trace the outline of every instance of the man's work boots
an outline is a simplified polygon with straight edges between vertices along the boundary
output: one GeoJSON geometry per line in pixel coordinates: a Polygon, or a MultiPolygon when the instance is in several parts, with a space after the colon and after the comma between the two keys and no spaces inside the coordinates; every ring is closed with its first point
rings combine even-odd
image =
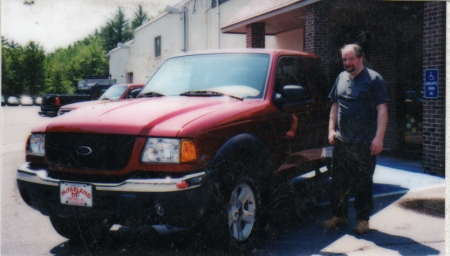
{"type": "Polygon", "coordinates": [[[334,216],[331,216],[330,218],[322,223],[322,228],[326,230],[336,228],[344,227],[348,226],[348,221],[346,218],[342,218],[334,216]]]}
{"type": "Polygon", "coordinates": [[[358,219],[357,224],[354,230],[355,232],[356,233],[362,235],[360,234],[365,234],[369,232],[370,230],[368,221],[364,220],[359,220],[358,219]]]}

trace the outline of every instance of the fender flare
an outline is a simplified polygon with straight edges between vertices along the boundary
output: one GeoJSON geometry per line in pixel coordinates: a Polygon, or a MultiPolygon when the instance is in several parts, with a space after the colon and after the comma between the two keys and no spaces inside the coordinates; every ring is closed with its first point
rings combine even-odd
{"type": "Polygon", "coordinates": [[[212,160],[209,167],[213,170],[218,170],[225,165],[229,159],[234,159],[239,160],[247,158],[250,161],[260,160],[264,164],[268,167],[265,168],[273,172],[274,170],[273,163],[269,152],[264,142],[256,136],[252,134],[247,133],[243,133],[235,136],[228,140],[217,152],[212,160]]]}

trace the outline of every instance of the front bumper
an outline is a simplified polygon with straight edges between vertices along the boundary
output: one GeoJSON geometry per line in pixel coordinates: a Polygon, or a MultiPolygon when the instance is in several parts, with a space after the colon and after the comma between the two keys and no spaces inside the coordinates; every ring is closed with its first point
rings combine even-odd
{"type": "Polygon", "coordinates": [[[213,187],[216,172],[205,170],[177,178],[153,179],[129,179],[119,183],[102,183],[98,182],[90,183],[93,187],[93,206],[89,207],[64,205],[60,203],[60,182],[65,181],[49,177],[45,167],[35,167],[25,163],[17,171],[17,182],[20,194],[25,202],[31,207],[39,211],[44,215],[67,217],[80,214],[92,218],[110,219],[118,224],[134,225],[132,224],[156,224],[161,223],[179,226],[200,217],[210,198],[211,191],[213,187]],[[187,183],[192,185],[186,187],[187,183]]]}

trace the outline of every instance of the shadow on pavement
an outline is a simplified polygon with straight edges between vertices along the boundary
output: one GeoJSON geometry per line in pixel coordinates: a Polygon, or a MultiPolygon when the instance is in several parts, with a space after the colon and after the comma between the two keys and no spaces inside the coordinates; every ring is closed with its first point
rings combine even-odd
{"type": "MultiPolygon", "coordinates": [[[[276,224],[272,226],[270,234],[264,242],[253,251],[252,255],[344,255],[346,254],[320,252],[325,248],[345,236],[354,236],[354,239],[363,239],[374,243],[380,247],[396,251],[403,255],[428,255],[439,254],[439,251],[418,243],[409,238],[396,236],[373,230],[368,234],[361,236],[354,234],[352,230],[356,224],[354,207],[350,202],[349,217],[349,227],[342,229],[325,231],[321,229],[321,223],[330,216],[330,206],[325,203],[322,205],[302,210],[300,216],[287,209],[284,214],[279,216],[276,224]]],[[[116,231],[110,231],[107,237],[92,247],[88,247],[82,242],[68,241],[53,248],[50,253],[57,256],[76,255],[236,255],[236,251],[230,246],[204,243],[194,232],[186,231],[163,235],[154,230],[150,225],[136,228],[122,227],[116,231]]],[[[405,192],[399,192],[396,186],[386,189],[396,191],[398,194],[374,198],[374,215],[402,197],[405,192]]]]}
{"type": "MultiPolygon", "coordinates": [[[[353,228],[356,224],[355,216],[356,216],[352,203],[350,203],[349,216],[349,226],[345,228],[325,231],[321,229],[321,222],[328,218],[330,213],[330,209],[328,205],[315,209],[314,213],[310,212],[309,216],[299,223],[292,223],[292,230],[284,233],[272,241],[267,241],[267,244],[259,249],[254,255],[268,255],[272,256],[279,255],[346,255],[345,253],[339,252],[327,252],[327,248],[336,241],[347,236],[353,237],[348,245],[343,244],[339,247],[347,247],[349,253],[351,251],[352,243],[360,239],[366,240],[373,243],[379,247],[391,250],[396,251],[401,255],[438,255],[440,252],[428,246],[418,243],[410,238],[393,235],[374,230],[365,235],[358,235],[353,232],[353,228]]],[[[400,199],[404,194],[399,194],[374,198],[374,208],[373,215],[400,199]]]]}

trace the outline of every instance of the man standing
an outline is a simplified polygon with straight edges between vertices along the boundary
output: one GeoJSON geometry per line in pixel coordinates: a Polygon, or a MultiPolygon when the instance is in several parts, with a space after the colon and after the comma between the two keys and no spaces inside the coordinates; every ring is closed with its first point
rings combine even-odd
{"type": "Polygon", "coordinates": [[[332,193],[331,200],[332,216],[322,224],[324,229],[343,227],[348,226],[348,202],[350,197],[355,196],[354,206],[356,211],[357,224],[354,231],[359,234],[364,234],[370,231],[368,220],[373,209],[373,194],[372,190],[374,169],[376,165],[376,155],[382,151],[384,136],[386,129],[388,118],[386,85],[382,77],[376,72],[364,66],[364,54],[361,47],[355,44],[346,45],[341,49],[342,59],[345,70],[338,77],[329,95],[332,102],[330,117],[328,141],[334,146],[333,155],[332,178],[332,193]]]}

